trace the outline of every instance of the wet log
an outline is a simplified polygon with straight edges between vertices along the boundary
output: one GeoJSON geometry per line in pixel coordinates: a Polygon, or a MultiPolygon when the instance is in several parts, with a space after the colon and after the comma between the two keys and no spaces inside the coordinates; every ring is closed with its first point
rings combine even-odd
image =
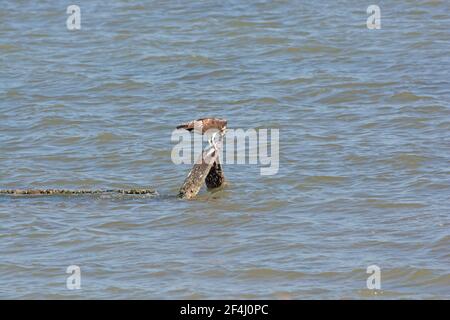
{"type": "MultiPolygon", "coordinates": [[[[218,187],[222,185],[224,181],[224,175],[222,167],[219,160],[219,152],[211,148],[204,151],[198,161],[194,165],[188,175],[179,191],[178,196],[183,199],[192,199],[197,195],[204,183],[205,183],[209,189],[218,187]]],[[[220,151],[222,145],[220,140],[217,144],[220,151]]]]}
{"type": "Polygon", "coordinates": [[[158,195],[157,191],[153,189],[133,189],[127,190],[123,189],[105,190],[77,190],[55,189],[24,189],[26,190],[18,189],[14,189],[12,190],[0,190],[0,194],[11,195],[88,195],[109,194],[113,193],[117,194],[130,195],[158,195]]]}

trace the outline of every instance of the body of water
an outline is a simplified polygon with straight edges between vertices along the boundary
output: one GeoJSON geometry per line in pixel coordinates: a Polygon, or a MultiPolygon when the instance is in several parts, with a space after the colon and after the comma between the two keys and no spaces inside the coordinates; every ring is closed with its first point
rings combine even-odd
{"type": "Polygon", "coordinates": [[[366,26],[368,1],[108,1],[76,0],[81,10],[81,30],[69,31],[66,27],[68,1],[45,1],[3,0],[0,9],[0,189],[33,188],[98,189],[156,188],[160,196],[68,196],[0,197],[0,298],[98,298],[102,299],[215,298],[321,299],[370,298],[450,298],[450,76],[450,5],[448,1],[378,1],[381,11],[381,30],[369,30],[366,26]],[[217,192],[202,191],[198,198],[187,202],[174,197],[191,167],[171,163],[171,134],[176,124],[207,116],[224,117],[232,128],[280,128],[280,166],[277,175],[262,177],[256,165],[225,165],[227,185],[217,192]],[[66,289],[66,268],[72,264],[81,267],[81,290],[66,289]],[[381,271],[381,290],[368,290],[366,267],[377,264],[381,271]]]}

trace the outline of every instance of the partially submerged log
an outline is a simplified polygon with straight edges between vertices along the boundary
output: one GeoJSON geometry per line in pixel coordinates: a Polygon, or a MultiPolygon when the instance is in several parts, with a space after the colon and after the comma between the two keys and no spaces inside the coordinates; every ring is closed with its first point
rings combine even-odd
{"type": "Polygon", "coordinates": [[[113,194],[132,195],[158,195],[157,191],[153,189],[132,189],[128,190],[122,189],[100,190],[76,190],[54,189],[28,189],[24,190],[20,189],[15,189],[13,190],[0,190],[0,194],[15,195],[89,195],[108,194],[115,193],[113,194]]]}
{"type": "MultiPolygon", "coordinates": [[[[224,181],[224,175],[222,167],[219,161],[219,151],[211,148],[202,152],[201,158],[196,162],[186,178],[179,192],[178,196],[183,199],[190,199],[196,196],[205,182],[209,189],[220,187],[224,181]]],[[[218,144],[219,150],[221,146],[221,138],[218,144]]]]}
{"type": "Polygon", "coordinates": [[[217,158],[218,153],[214,150],[211,149],[203,152],[200,160],[196,162],[186,178],[181,188],[180,188],[178,196],[183,199],[190,199],[196,196],[205,182],[205,180],[217,158]]]}

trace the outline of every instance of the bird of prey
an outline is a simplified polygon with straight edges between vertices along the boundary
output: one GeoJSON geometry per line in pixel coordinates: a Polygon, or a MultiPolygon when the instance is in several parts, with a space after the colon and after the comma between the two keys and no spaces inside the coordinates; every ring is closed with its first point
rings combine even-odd
{"type": "Polygon", "coordinates": [[[177,129],[185,129],[189,131],[193,131],[202,134],[209,132],[214,132],[208,140],[209,144],[217,150],[217,145],[216,147],[214,140],[217,133],[223,134],[226,130],[227,124],[227,119],[213,118],[202,118],[200,119],[194,120],[184,124],[177,126],[177,129]]]}

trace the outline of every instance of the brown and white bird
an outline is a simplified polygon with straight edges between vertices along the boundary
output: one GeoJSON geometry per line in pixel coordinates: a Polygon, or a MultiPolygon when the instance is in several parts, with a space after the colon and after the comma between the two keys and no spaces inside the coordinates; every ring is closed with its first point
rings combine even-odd
{"type": "Polygon", "coordinates": [[[202,118],[200,119],[194,120],[184,124],[177,126],[177,129],[185,129],[189,131],[193,131],[203,135],[208,132],[209,133],[213,133],[211,137],[208,140],[210,145],[217,149],[217,147],[214,142],[215,137],[218,133],[222,134],[226,131],[227,123],[227,119],[213,118],[202,118]]]}

